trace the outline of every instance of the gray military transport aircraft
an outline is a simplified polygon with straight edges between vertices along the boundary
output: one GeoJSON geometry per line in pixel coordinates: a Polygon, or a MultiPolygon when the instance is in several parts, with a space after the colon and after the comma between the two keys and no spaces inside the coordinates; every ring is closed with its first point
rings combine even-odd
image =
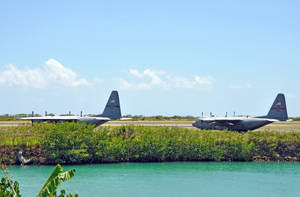
{"type": "Polygon", "coordinates": [[[126,120],[129,118],[121,118],[121,111],[120,107],[119,96],[117,91],[112,91],[104,110],[102,114],[97,115],[93,116],[83,116],[85,117],[77,116],[52,116],[34,117],[30,117],[22,118],[20,119],[26,120],[30,120],[33,122],[31,123],[50,122],[56,123],[59,122],[84,122],[88,124],[93,124],[97,126],[103,124],[108,121],[113,120],[119,119],[122,120],[126,120]]]}
{"type": "Polygon", "coordinates": [[[266,116],[250,117],[216,117],[204,118],[200,118],[193,123],[192,125],[197,128],[202,129],[207,129],[224,130],[224,129],[242,132],[245,132],[249,130],[253,130],[261,127],[271,123],[273,122],[284,121],[288,120],[287,110],[286,105],[285,98],[284,94],[278,94],[276,98],[267,115],[266,116]]]}

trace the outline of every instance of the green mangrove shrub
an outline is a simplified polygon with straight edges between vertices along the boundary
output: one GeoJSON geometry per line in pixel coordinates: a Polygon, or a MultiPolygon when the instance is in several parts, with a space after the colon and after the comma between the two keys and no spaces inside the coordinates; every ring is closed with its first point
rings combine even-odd
{"type": "Polygon", "coordinates": [[[93,131],[94,127],[89,125],[84,124],[72,123],[63,123],[59,124],[53,124],[51,130],[45,132],[41,139],[41,143],[47,160],[51,163],[84,163],[91,160],[92,155],[89,151],[92,147],[92,143],[93,131]]]}
{"type": "Polygon", "coordinates": [[[282,161],[300,161],[300,132],[250,131],[246,133],[241,133],[229,131],[202,130],[173,127],[122,126],[120,127],[101,127],[95,128],[89,125],[74,122],[72,123],[46,124],[35,124],[35,126],[15,128],[0,133],[0,138],[8,140],[0,145],[0,155],[2,146],[5,151],[9,149],[12,136],[18,135],[13,142],[13,146],[22,149],[29,145],[41,147],[43,155],[47,164],[54,164],[61,163],[65,164],[88,163],[127,162],[151,162],[174,161],[248,161],[259,160],[282,161]]]}
{"type": "Polygon", "coordinates": [[[55,126],[43,136],[42,141],[43,149],[46,153],[47,161],[51,163],[63,162],[66,163],[91,163],[114,162],[150,162],[173,161],[251,161],[257,158],[266,158],[269,160],[284,160],[287,158],[292,158],[299,161],[300,141],[300,133],[294,132],[281,133],[279,132],[255,132],[241,133],[229,131],[198,130],[173,127],[151,127],[139,126],[101,127],[94,129],[93,127],[82,124],[72,123],[67,124],[59,124],[55,126]]]}

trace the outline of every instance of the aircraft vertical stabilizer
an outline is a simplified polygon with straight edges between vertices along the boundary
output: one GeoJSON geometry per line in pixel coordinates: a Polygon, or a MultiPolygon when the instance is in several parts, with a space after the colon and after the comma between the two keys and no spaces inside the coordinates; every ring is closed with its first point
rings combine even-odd
{"type": "Polygon", "coordinates": [[[272,119],[276,119],[282,121],[288,120],[287,110],[285,98],[284,94],[278,94],[275,100],[268,113],[266,117],[272,119]]]}
{"type": "Polygon", "coordinates": [[[107,117],[113,120],[121,118],[121,111],[120,107],[119,96],[117,91],[112,91],[111,95],[110,96],[103,112],[100,116],[103,117],[107,117]]]}

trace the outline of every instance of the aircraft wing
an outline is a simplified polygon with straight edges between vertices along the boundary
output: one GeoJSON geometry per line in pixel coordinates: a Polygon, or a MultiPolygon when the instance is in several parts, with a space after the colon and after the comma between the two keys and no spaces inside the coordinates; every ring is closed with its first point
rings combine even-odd
{"type": "Polygon", "coordinates": [[[70,121],[84,119],[90,119],[103,120],[107,121],[111,120],[110,118],[106,117],[88,117],[72,116],[44,116],[42,117],[32,117],[20,118],[23,120],[40,121],[70,121]]]}
{"type": "Polygon", "coordinates": [[[35,121],[33,120],[39,121],[37,120],[44,121],[60,121],[58,120],[67,121],[77,120],[80,118],[77,116],[44,116],[40,117],[32,117],[20,118],[23,120],[30,120],[35,121]]]}
{"type": "Polygon", "coordinates": [[[233,119],[229,120],[231,119],[227,120],[215,120],[214,122],[220,125],[228,126],[232,126],[237,124],[242,120],[233,119]]]}
{"type": "Polygon", "coordinates": [[[201,119],[207,122],[213,123],[226,126],[231,126],[239,123],[239,121],[240,123],[242,119],[238,118],[231,118],[226,117],[222,118],[207,118],[201,119]]]}

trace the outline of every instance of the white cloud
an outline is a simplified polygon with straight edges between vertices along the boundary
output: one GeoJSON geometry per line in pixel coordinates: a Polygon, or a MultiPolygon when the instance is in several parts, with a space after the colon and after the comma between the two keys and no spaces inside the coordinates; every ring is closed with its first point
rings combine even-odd
{"type": "Polygon", "coordinates": [[[151,89],[156,87],[170,89],[174,88],[189,89],[211,89],[213,86],[215,79],[211,76],[205,76],[203,77],[195,75],[192,79],[180,76],[176,76],[169,74],[165,71],[159,71],[155,70],[147,69],[141,72],[136,69],[130,69],[129,72],[131,75],[135,77],[135,82],[129,82],[128,80],[119,78],[118,80],[120,83],[121,88],[147,89],[151,89]]]}
{"type": "Polygon", "coordinates": [[[0,86],[19,87],[39,88],[54,87],[59,87],[61,86],[66,87],[70,87],[89,86],[100,82],[101,80],[97,78],[91,82],[83,78],[79,78],[75,72],[68,68],[62,65],[61,63],[54,59],[49,59],[42,68],[35,68],[19,69],[15,67],[15,66],[11,64],[6,66],[6,70],[0,71],[0,86]]]}
{"type": "Polygon", "coordinates": [[[140,79],[144,79],[145,81],[146,82],[136,85],[140,87],[140,89],[147,89],[152,87],[150,86],[156,85],[160,86],[164,86],[166,85],[165,83],[160,77],[164,75],[166,73],[163,71],[156,71],[148,69],[144,70],[143,72],[139,72],[139,71],[135,69],[131,69],[130,68],[129,73],[136,77],[140,79]]]}
{"type": "Polygon", "coordinates": [[[142,78],[143,76],[143,74],[140,74],[138,70],[134,69],[130,69],[129,72],[131,74],[139,78],[142,78]]]}
{"type": "Polygon", "coordinates": [[[118,81],[120,85],[121,88],[127,88],[125,89],[130,88],[133,86],[131,83],[124,79],[120,78],[115,78],[112,80],[118,81]]]}
{"type": "Polygon", "coordinates": [[[197,85],[204,86],[210,88],[212,88],[213,82],[216,80],[211,76],[205,76],[203,77],[195,76],[195,80],[197,84],[197,85]]]}
{"type": "Polygon", "coordinates": [[[290,92],[286,93],[285,94],[288,99],[296,99],[297,97],[297,95],[293,93],[288,93],[290,92]]]}

